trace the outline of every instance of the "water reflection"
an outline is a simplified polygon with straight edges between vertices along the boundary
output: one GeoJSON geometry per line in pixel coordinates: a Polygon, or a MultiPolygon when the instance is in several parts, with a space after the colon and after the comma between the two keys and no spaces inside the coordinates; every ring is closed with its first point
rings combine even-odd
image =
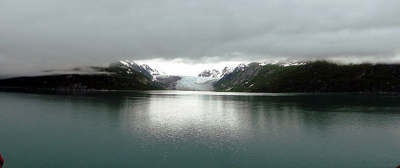
{"type": "MultiPolygon", "coordinates": [[[[328,144],[340,149],[338,152],[346,151],[351,154],[365,154],[366,151],[353,150],[347,151],[350,146],[357,146],[357,143],[373,143],[367,140],[361,140],[357,138],[367,138],[366,131],[377,130],[386,132],[386,136],[391,136],[399,139],[398,132],[399,124],[395,123],[400,119],[398,115],[394,115],[400,107],[395,103],[398,96],[376,95],[371,96],[354,94],[334,95],[250,95],[222,95],[183,93],[158,93],[150,93],[148,97],[140,101],[129,101],[134,104],[128,107],[122,117],[124,121],[124,127],[133,134],[142,136],[140,147],[146,150],[148,155],[157,154],[167,158],[174,152],[179,151],[186,155],[194,155],[200,149],[208,149],[204,155],[210,155],[224,151],[231,155],[227,158],[243,159],[243,154],[254,156],[250,151],[255,152],[261,156],[277,159],[286,156],[297,157],[299,162],[309,159],[295,156],[306,151],[313,153],[308,155],[316,157],[322,154],[333,155],[319,148],[328,148],[328,144]],[[266,150],[276,154],[273,156],[266,150]],[[320,143],[318,148],[314,143],[320,143]],[[314,138],[318,141],[309,141],[314,138]]],[[[342,157],[335,160],[345,160],[348,158],[342,157]]],[[[388,149],[387,146],[380,146],[384,149],[388,149]]],[[[182,158],[182,153],[178,155],[182,158]]]]}
{"type": "MultiPolygon", "coordinates": [[[[69,151],[69,160],[77,160],[90,156],[94,158],[104,156],[120,161],[113,166],[124,167],[123,162],[138,166],[157,167],[264,167],[321,167],[328,165],[339,167],[359,167],[371,165],[378,167],[385,167],[394,162],[399,153],[396,149],[400,148],[400,117],[398,113],[400,107],[398,94],[257,94],[235,93],[194,92],[154,91],[152,92],[119,92],[51,93],[28,92],[24,94],[9,92],[0,95],[4,98],[2,102],[0,124],[6,131],[1,132],[12,137],[12,141],[0,144],[11,144],[21,141],[19,137],[29,137],[32,141],[45,147],[54,147],[53,152],[69,151]],[[28,122],[26,127],[19,125],[19,128],[11,124],[28,122]],[[23,101],[29,108],[14,104],[23,101]],[[40,137],[32,136],[32,130],[40,137]],[[32,125],[40,129],[29,129],[32,125]],[[13,135],[13,130],[17,130],[18,134],[13,135]],[[29,120],[20,116],[28,116],[29,120]],[[7,104],[11,104],[10,108],[6,107],[7,104]]],[[[59,159],[49,154],[51,159],[59,159]]],[[[88,163],[85,158],[81,163],[88,163]]]]}
{"type": "Polygon", "coordinates": [[[233,150],[237,150],[241,147],[240,143],[247,137],[243,135],[247,125],[239,119],[241,114],[235,108],[235,102],[225,101],[220,97],[189,95],[152,95],[147,102],[140,102],[134,101],[133,103],[122,117],[127,131],[131,131],[134,135],[140,135],[144,137],[142,147],[146,148],[150,145],[160,145],[166,143],[175,144],[174,148],[183,143],[191,142],[195,146],[203,146],[210,149],[215,148],[222,148],[224,145],[233,150]]]}

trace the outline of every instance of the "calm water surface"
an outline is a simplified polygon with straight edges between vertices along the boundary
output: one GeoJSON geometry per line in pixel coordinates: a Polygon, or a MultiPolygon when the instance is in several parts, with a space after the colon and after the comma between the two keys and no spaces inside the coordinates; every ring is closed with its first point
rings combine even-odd
{"type": "Polygon", "coordinates": [[[400,164],[400,94],[263,94],[165,91],[143,92],[72,92],[4,91],[0,92],[0,152],[5,160],[5,168],[10,167],[305,167],[309,168],[316,167],[395,167],[400,164]]]}

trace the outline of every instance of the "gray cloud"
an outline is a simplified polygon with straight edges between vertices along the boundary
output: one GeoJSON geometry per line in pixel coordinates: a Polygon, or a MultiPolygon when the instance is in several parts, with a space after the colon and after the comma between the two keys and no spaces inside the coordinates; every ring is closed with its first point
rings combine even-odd
{"type": "Polygon", "coordinates": [[[344,58],[348,57],[372,60],[397,60],[392,58],[399,57],[400,43],[400,0],[352,0],[317,1],[305,0],[263,0],[245,1],[235,0],[229,1],[221,0],[183,1],[185,0],[155,1],[150,0],[124,1],[87,0],[83,1],[71,0],[60,1],[40,0],[2,0],[0,4],[0,74],[6,75],[30,73],[52,68],[68,68],[91,65],[105,65],[118,59],[132,59],[137,60],[159,58],[170,59],[181,58],[202,61],[211,56],[215,60],[256,60],[282,58],[302,60],[309,59],[344,58]]]}

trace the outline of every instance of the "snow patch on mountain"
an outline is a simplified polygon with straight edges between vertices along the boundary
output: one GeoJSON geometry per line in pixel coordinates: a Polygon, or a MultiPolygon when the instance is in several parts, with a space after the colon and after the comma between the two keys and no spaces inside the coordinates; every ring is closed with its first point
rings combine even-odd
{"type": "MultiPolygon", "coordinates": [[[[283,62],[281,61],[262,62],[254,62],[257,63],[261,66],[272,65],[277,65],[285,67],[290,66],[294,66],[305,65],[306,63],[307,62],[299,61],[294,60],[294,61],[283,62]]],[[[244,69],[244,68],[248,67],[250,63],[247,64],[243,63],[241,64],[240,64],[236,67],[243,71],[244,69]]]]}
{"type": "Polygon", "coordinates": [[[277,64],[280,62],[278,61],[273,61],[271,62],[257,62],[260,66],[273,65],[277,64]]]}
{"type": "Polygon", "coordinates": [[[288,63],[282,64],[279,65],[285,67],[290,66],[295,66],[304,65],[308,64],[305,62],[297,61],[293,61],[288,63]]]}

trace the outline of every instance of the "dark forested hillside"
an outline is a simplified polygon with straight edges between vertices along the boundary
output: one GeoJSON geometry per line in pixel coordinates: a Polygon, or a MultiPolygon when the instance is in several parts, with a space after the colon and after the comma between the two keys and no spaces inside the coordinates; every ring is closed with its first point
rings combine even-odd
{"type": "Polygon", "coordinates": [[[20,77],[0,80],[0,86],[7,87],[39,88],[60,89],[87,90],[157,90],[166,88],[158,82],[152,80],[153,77],[147,72],[143,73],[129,67],[125,67],[118,64],[113,64],[108,67],[91,67],[97,72],[93,74],[67,74],[51,75],[31,77],[20,77]]]}
{"type": "Polygon", "coordinates": [[[317,93],[340,92],[400,92],[400,64],[368,64],[346,65],[339,65],[324,61],[317,61],[315,62],[309,62],[304,65],[291,66],[273,65],[269,64],[263,66],[257,63],[252,63],[245,67],[237,68],[231,73],[227,75],[214,85],[215,91],[237,91],[285,93],[317,93]]]}

